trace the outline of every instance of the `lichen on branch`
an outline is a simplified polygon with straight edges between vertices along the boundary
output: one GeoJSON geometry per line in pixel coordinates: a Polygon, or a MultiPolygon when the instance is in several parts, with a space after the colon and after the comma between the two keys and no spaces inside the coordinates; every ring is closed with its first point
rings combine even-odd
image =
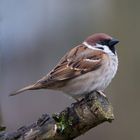
{"type": "Polygon", "coordinates": [[[71,140],[83,134],[90,129],[106,121],[111,122],[114,118],[113,111],[112,107],[107,98],[103,96],[97,92],[92,92],[94,93],[91,93],[80,101],[74,103],[69,107],[68,107],[64,110],[58,114],[53,114],[52,117],[46,114],[42,115],[36,122],[28,126],[24,126],[18,129],[17,131],[8,133],[9,132],[1,132],[0,135],[0,140],[71,140]]]}

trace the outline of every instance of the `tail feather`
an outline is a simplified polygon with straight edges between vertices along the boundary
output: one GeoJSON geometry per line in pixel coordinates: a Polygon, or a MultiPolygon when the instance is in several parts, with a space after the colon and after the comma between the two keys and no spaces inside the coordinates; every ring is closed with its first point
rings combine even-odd
{"type": "Polygon", "coordinates": [[[9,96],[14,96],[28,90],[34,90],[42,88],[41,87],[41,85],[39,84],[32,84],[34,85],[30,85],[16,91],[10,94],[9,96]]]}

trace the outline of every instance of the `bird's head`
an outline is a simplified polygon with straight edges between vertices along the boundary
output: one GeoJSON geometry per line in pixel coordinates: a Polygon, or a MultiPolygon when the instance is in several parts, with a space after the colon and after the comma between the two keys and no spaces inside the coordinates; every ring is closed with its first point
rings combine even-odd
{"type": "Polygon", "coordinates": [[[111,53],[112,51],[115,55],[115,45],[120,42],[116,39],[104,33],[96,33],[88,37],[85,41],[87,44],[93,47],[103,50],[107,49],[111,50],[111,53]]]}

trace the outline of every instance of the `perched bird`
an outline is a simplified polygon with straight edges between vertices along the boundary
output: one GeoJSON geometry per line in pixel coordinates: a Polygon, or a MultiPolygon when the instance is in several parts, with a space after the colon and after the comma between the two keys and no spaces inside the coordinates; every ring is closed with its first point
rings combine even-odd
{"type": "Polygon", "coordinates": [[[45,76],[44,77],[33,84],[23,88],[9,95],[12,96],[18,94],[27,90],[48,89],[59,90],[72,97],[77,100],[82,97],[88,93],[93,91],[97,91],[102,94],[103,94],[104,89],[108,86],[112,79],[115,75],[118,67],[118,59],[117,54],[114,47],[119,41],[104,33],[97,33],[87,37],[87,38],[83,43],[75,47],[68,52],[64,55],[56,66],[45,76]]]}

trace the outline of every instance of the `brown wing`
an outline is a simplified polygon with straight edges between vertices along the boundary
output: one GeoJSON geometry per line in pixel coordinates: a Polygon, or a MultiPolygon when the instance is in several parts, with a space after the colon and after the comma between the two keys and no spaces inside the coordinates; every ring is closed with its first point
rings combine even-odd
{"type": "Polygon", "coordinates": [[[23,88],[15,92],[10,95],[11,96],[21,93],[27,90],[32,90],[44,88],[60,87],[60,83],[59,81],[67,80],[81,75],[88,72],[95,70],[101,66],[102,60],[104,56],[104,54],[103,52],[98,50],[94,50],[90,49],[83,45],[80,45],[74,48],[63,57],[57,65],[49,74],[38,81],[34,84],[23,88]],[[54,83],[59,83],[59,87],[57,84],[54,83]]]}
{"type": "Polygon", "coordinates": [[[15,95],[27,90],[31,90],[45,88],[56,88],[61,86],[62,82],[59,81],[61,81],[68,80],[72,78],[76,77],[91,71],[95,70],[101,66],[102,60],[104,56],[104,54],[102,51],[90,49],[83,45],[80,45],[74,48],[63,57],[62,58],[55,68],[47,75],[45,76],[34,84],[26,87],[12,94],[13,95],[15,95]]]}
{"type": "Polygon", "coordinates": [[[41,80],[54,81],[58,81],[67,80],[81,75],[82,74],[89,72],[93,70],[95,70],[101,66],[101,64],[104,52],[98,50],[94,50],[90,49],[83,45],[80,45],[74,48],[62,58],[55,68],[45,77],[41,80]]]}

